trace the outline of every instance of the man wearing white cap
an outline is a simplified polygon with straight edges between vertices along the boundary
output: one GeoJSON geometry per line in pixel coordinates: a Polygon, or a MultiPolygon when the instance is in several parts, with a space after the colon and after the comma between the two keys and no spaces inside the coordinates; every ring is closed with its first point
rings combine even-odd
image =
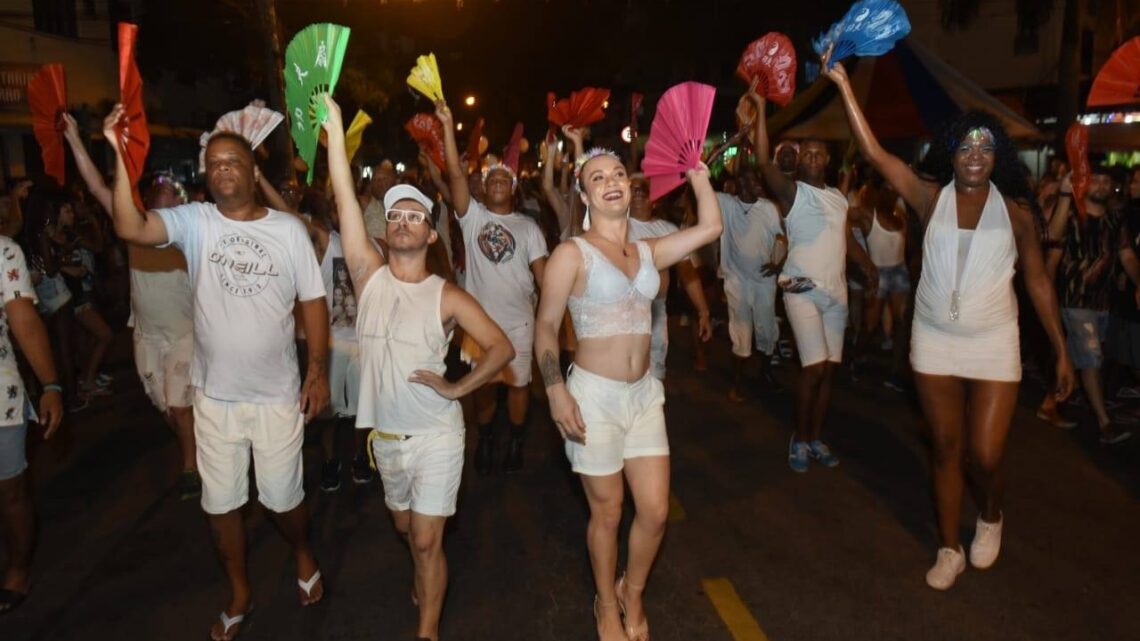
{"type": "MultiPolygon", "coordinates": [[[[443,125],[446,161],[453,205],[459,220],[466,249],[466,288],[485,308],[490,316],[508,336],[517,356],[496,380],[507,385],[508,418],[510,423],[510,440],[503,468],[508,473],[522,470],[531,375],[537,284],[541,282],[547,258],[547,248],[541,228],[529,217],[513,210],[517,178],[508,166],[500,164],[490,167],[483,175],[486,192],[482,204],[470,196],[467,174],[460,165],[452,116],[446,104],[439,102],[435,113],[443,125]]],[[[475,396],[476,417],[479,427],[479,443],[476,455],[476,471],[488,475],[493,465],[494,451],[493,421],[496,409],[496,389],[489,385],[475,396]]],[[[472,346],[465,340],[464,351],[471,356],[472,346]]]]}
{"type": "Polygon", "coordinates": [[[358,403],[357,428],[372,429],[371,447],[397,531],[408,539],[415,568],[413,599],[420,609],[417,640],[437,641],[440,614],[447,582],[447,569],[442,547],[444,523],[454,513],[464,459],[464,420],[458,399],[484,385],[515,356],[507,337],[468,293],[427,271],[427,248],[439,238],[429,221],[433,201],[411,185],[396,185],[386,192],[383,202],[388,243],[388,263],[368,240],[361,212],[352,194],[351,172],[344,149],[343,121],[338,106],[326,97],[330,115],[324,126],[328,133],[330,173],[340,212],[342,241],[346,261],[359,298],[356,328],[360,347],[361,391],[358,403]],[[452,383],[443,377],[452,332],[458,325],[483,351],[477,365],[460,380],[452,383]]]}

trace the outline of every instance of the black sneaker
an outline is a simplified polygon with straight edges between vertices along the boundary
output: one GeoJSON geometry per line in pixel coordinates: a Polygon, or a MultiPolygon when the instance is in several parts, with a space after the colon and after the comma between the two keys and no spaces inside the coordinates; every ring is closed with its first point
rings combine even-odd
{"type": "Polygon", "coordinates": [[[523,468],[523,449],[525,438],[520,435],[512,435],[509,441],[507,454],[504,460],[503,469],[506,474],[521,472],[523,468]]]}
{"type": "Polygon", "coordinates": [[[185,470],[181,473],[178,484],[180,500],[187,500],[201,496],[201,479],[199,473],[195,470],[185,470]]]}
{"type": "Polygon", "coordinates": [[[354,484],[361,485],[370,483],[374,479],[374,474],[367,457],[363,455],[359,455],[352,461],[352,477],[354,484]]]}
{"type": "Polygon", "coordinates": [[[493,466],[494,450],[494,437],[489,431],[479,436],[475,457],[475,466],[477,474],[485,476],[491,474],[493,466]]]}
{"type": "Polygon", "coordinates": [[[321,468],[320,487],[321,491],[328,493],[336,492],[340,488],[341,482],[340,480],[341,466],[339,459],[331,459],[324,462],[321,468]]]}

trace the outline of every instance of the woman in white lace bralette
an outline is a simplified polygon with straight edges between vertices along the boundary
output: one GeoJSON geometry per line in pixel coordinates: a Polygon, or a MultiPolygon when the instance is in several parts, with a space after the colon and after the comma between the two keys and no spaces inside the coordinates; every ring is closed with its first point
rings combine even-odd
{"type": "Polygon", "coordinates": [[[572,468],[581,478],[590,509],[587,540],[597,593],[593,609],[600,641],[646,641],[649,633],[641,596],[663,536],[668,508],[670,464],[663,410],[664,394],[662,383],[650,374],[651,305],[660,288],[659,272],[681,261],[695,250],[716,240],[721,232],[720,209],[704,165],[687,173],[698,203],[698,224],[655,239],[629,242],[630,179],[620,159],[613,152],[595,149],[579,157],[574,175],[589,225],[586,232],[559,245],[549,259],[542,286],[535,331],[535,347],[553,419],[564,439],[572,468]],[[618,534],[624,495],[623,475],[630,486],[636,512],[630,531],[628,569],[617,583],[618,534]],[[578,341],[574,364],[565,382],[559,367],[558,330],[568,305],[578,341]]]}
{"type": "Polygon", "coordinates": [[[915,303],[911,355],[918,395],[932,432],[934,491],[941,543],[935,564],[925,578],[934,589],[948,589],[967,564],[958,533],[964,482],[968,479],[980,513],[968,560],[978,569],[988,568],[997,558],[1001,543],[1004,448],[1016,405],[1021,374],[1016,301],[1012,281],[1016,266],[1021,271],[1027,290],[1051,342],[1057,359],[1057,397],[1063,399],[1071,392],[1075,378],[1066,350],[1055,292],[1045,270],[1035,225],[1027,203],[1033,198],[1011,142],[995,117],[973,111],[951,122],[943,135],[936,137],[924,163],[926,180],[879,145],[860,109],[842,64],[825,71],[840,89],[852,129],[864,157],[881,173],[917,213],[924,228],[923,266],[915,303]]]}

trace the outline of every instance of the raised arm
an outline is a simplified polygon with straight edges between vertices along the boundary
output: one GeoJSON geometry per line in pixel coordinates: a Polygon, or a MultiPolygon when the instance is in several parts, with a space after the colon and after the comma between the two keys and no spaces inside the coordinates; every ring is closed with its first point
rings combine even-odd
{"type": "Polygon", "coordinates": [[[544,276],[535,325],[534,347],[547,394],[552,418],[563,437],[582,443],[585,438],[585,426],[577,403],[566,388],[559,361],[559,332],[569,298],[582,265],[581,253],[574,244],[568,242],[558,246],[550,257],[544,276]]]}
{"type": "Polygon", "coordinates": [[[775,164],[770,151],[770,145],[766,125],[766,100],[756,92],[754,84],[742,100],[748,100],[752,102],[756,113],[752,122],[751,142],[765,186],[768,192],[777,203],[781,212],[788,213],[794,204],[797,191],[796,183],[783,174],[775,164]]]}
{"type": "Polygon", "coordinates": [[[564,125],[561,130],[566,139],[571,141],[573,148],[573,154],[572,161],[582,157],[585,152],[583,135],[581,129],[575,128],[568,125],[564,125]]]}
{"type": "Polygon", "coordinates": [[[888,152],[881,146],[871,130],[857,102],[844,67],[837,63],[829,69],[826,55],[822,61],[824,72],[836,85],[843,101],[849,124],[863,157],[894,187],[897,192],[918,214],[923,223],[931,210],[930,206],[936,194],[936,189],[931,185],[921,180],[913,170],[899,158],[888,152]]]}
{"type": "Polygon", "coordinates": [[[470,205],[471,199],[467,181],[467,172],[459,160],[458,147],[455,139],[454,122],[450,109],[443,101],[437,101],[435,114],[443,125],[445,161],[452,200],[451,201],[457,216],[461,218],[466,215],[470,205]]]}
{"type": "Polygon", "coordinates": [[[341,239],[346,263],[357,292],[362,291],[363,285],[384,262],[382,257],[370,241],[363,219],[363,214],[355,194],[351,169],[346,152],[343,121],[339,106],[328,95],[323,94],[329,114],[323,126],[327,132],[329,172],[339,214],[341,239]]]}
{"type": "Polygon", "coordinates": [[[125,241],[143,245],[158,246],[168,242],[168,236],[165,224],[157,213],[140,211],[134,202],[131,183],[123,157],[115,126],[126,117],[125,110],[122,104],[116,104],[104,121],[104,135],[114,152],[116,166],[112,194],[112,206],[111,211],[116,235],[125,241]]]}
{"type": "Polygon", "coordinates": [[[571,212],[569,204],[563,192],[556,188],[554,181],[554,165],[559,153],[557,145],[548,140],[547,145],[547,151],[544,163],[542,185],[543,192],[551,208],[555,213],[560,232],[564,234],[571,224],[571,212]]]}
{"type": "Polygon", "coordinates": [[[696,198],[697,224],[659,238],[648,241],[652,245],[655,267],[659,270],[666,269],[679,262],[698,249],[716,240],[722,232],[722,222],[720,206],[709,179],[708,168],[702,163],[698,168],[688,170],[687,175],[696,198]]]}
{"type": "Polygon", "coordinates": [[[292,208],[288,204],[266,177],[264,173],[259,173],[258,180],[258,185],[266,199],[266,201],[270,208],[283,212],[299,216],[299,212],[292,208]]]}
{"type": "Polygon", "coordinates": [[[1052,216],[1049,221],[1047,231],[1049,241],[1059,242],[1064,239],[1073,208],[1073,196],[1071,180],[1071,175],[1066,175],[1061,181],[1061,185],[1056,200],[1052,216]]]}
{"type": "Polygon", "coordinates": [[[72,151],[80,175],[89,191],[108,214],[112,211],[112,193],[91,158],[80,136],[77,122],[71,115],[65,112],[63,116],[66,126],[64,137],[72,151]]]}
{"type": "Polygon", "coordinates": [[[450,188],[448,184],[443,178],[440,169],[431,160],[421,147],[419,154],[420,163],[425,166],[428,173],[433,184],[440,193],[447,203],[452,203],[452,197],[450,188]]]}

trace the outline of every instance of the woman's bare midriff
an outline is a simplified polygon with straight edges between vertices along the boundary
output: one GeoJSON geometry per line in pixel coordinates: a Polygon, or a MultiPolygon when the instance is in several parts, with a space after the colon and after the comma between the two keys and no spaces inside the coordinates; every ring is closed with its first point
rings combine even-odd
{"type": "Polygon", "coordinates": [[[632,383],[638,381],[646,374],[649,364],[649,353],[650,335],[631,335],[627,334],[600,338],[579,339],[574,361],[575,365],[604,378],[632,383]]]}

